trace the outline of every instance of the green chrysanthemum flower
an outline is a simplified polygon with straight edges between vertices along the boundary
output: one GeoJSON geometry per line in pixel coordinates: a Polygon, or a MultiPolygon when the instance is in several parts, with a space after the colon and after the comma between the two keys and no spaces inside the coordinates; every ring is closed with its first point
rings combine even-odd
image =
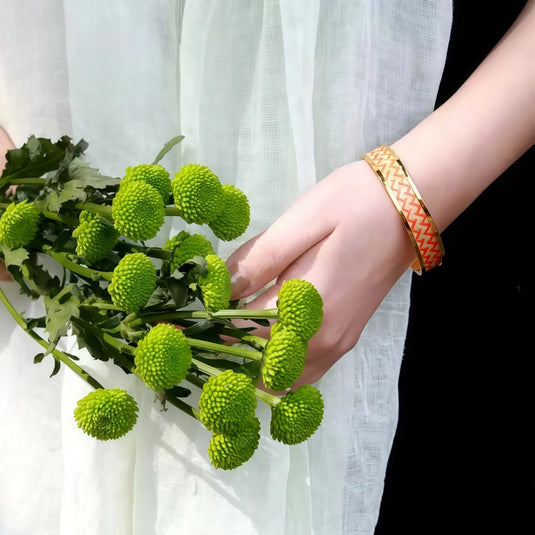
{"type": "Polygon", "coordinates": [[[303,385],[296,390],[288,392],[276,405],[272,407],[272,413],[270,426],[271,436],[275,439],[285,444],[292,445],[300,443],[308,439],[318,428],[323,418],[324,403],[320,393],[317,389],[310,385],[303,385]]]}
{"type": "Polygon", "coordinates": [[[139,343],[134,353],[136,370],[148,387],[157,390],[171,388],[184,380],[191,365],[191,350],[186,337],[181,330],[170,324],[160,323],[151,329],[139,343]]]}
{"type": "Polygon", "coordinates": [[[206,237],[201,234],[188,235],[185,233],[181,233],[176,236],[168,240],[164,246],[163,249],[172,251],[172,257],[168,263],[169,272],[172,273],[179,267],[189,260],[196,256],[205,257],[210,254],[214,254],[214,250],[212,244],[206,237]]]}
{"type": "Polygon", "coordinates": [[[108,291],[115,305],[129,312],[135,312],[141,308],[146,304],[153,292],[156,286],[156,270],[150,258],[142,253],[126,254],[118,263],[113,272],[112,279],[108,287],[108,291]]]}
{"type": "Polygon", "coordinates": [[[217,176],[207,167],[197,164],[187,164],[181,168],[172,181],[172,188],[175,205],[179,209],[181,216],[186,222],[201,224],[208,223],[217,216],[222,207],[221,204],[223,193],[221,184],[217,176]]]}
{"type": "Polygon", "coordinates": [[[231,185],[223,185],[222,188],[223,195],[222,196],[221,210],[217,216],[209,222],[209,226],[216,236],[222,240],[229,241],[235,239],[244,233],[248,226],[250,221],[250,208],[247,196],[239,189],[231,185]]]}
{"type": "Polygon", "coordinates": [[[118,240],[119,234],[117,230],[101,217],[88,211],[82,211],[79,217],[80,223],[78,227],[73,231],[72,235],[77,241],[76,251],[77,255],[85,258],[89,263],[93,263],[104,258],[110,254],[118,240]]]}
{"type": "Polygon", "coordinates": [[[261,373],[263,382],[266,387],[275,391],[288,389],[296,381],[303,371],[307,352],[307,342],[293,331],[282,328],[277,330],[271,337],[264,351],[261,373]]]}
{"type": "Polygon", "coordinates": [[[279,321],[283,324],[286,329],[294,331],[307,340],[311,338],[320,328],[323,316],[323,304],[321,296],[313,285],[308,281],[301,279],[292,279],[284,281],[278,293],[278,300],[277,304],[279,315],[279,321]]]}
{"type": "Polygon", "coordinates": [[[231,284],[229,271],[225,263],[221,258],[214,254],[210,254],[205,257],[207,264],[207,271],[205,275],[199,275],[199,285],[201,289],[204,305],[206,309],[212,312],[228,308],[231,294],[231,284]]]}
{"type": "Polygon", "coordinates": [[[217,432],[231,433],[236,432],[246,423],[254,417],[257,400],[255,394],[255,388],[250,378],[243,374],[228,370],[217,376],[212,376],[205,384],[199,401],[200,419],[207,429],[217,432]]]}
{"type": "Polygon", "coordinates": [[[131,181],[122,181],[118,191],[115,196],[112,203],[112,214],[115,228],[124,236],[136,241],[148,240],[156,236],[164,221],[165,207],[160,194],[156,189],[146,182],[129,180],[131,181]]]}
{"type": "Polygon", "coordinates": [[[213,434],[208,447],[208,454],[212,465],[218,469],[231,470],[240,466],[251,458],[258,446],[260,438],[260,424],[256,416],[247,425],[243,427],[236,433],[229,434],[221,433],[215,433],[213,434]]]}
{"type": "Polygon", "coordinates": [[[100,440],[107,440],[120,438],[133,428],[137,420],[138,407],[136,401],[124,390],[116,388],[113,389],[99,389],[89,393],[79,401],[74,412],[75,419],[79,428],[89,435],[100,440]]]}
{"type": "Polygon", "coordinates": [[[164,203],[167,204],[171,191],[171,182],[169,174],[161,165],[147,164],[141,164],[134,167],[127,167],[123,180],[126,182],[131,181],[142,181],[148,183],[157,190],[160,194],[164,203]]]}
{"type": "Polygon", "coordinates": [[[0,218],[0,242],[8,246],[9,248],[14,249],[28,245],[37,233],[40,214],[33,204],[25,200],[18,203],[12,202],[6,209],[0,218]]]}

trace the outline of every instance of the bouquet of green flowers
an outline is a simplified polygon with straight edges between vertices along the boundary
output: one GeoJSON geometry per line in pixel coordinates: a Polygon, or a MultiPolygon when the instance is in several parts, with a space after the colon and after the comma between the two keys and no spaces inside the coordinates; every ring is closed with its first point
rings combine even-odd
{"type": "Polygon", "coordinates": [[[286,280],[279,289],[276,309],[245,310],[232,300],[229,271],[205,235],[181,231],[160,247],[145,244],[157,235],[166,217],[179,217],[185,222],[208,226],[216,237],[227,242],[240,236],[249,225],[250,209],[246,195],[234,186],[224,185],[208,167],[194,163],[186,164],[172,175],[158,162],[183,136],[171,139],[151,163],[126,167],[123,177],[105,176],[82,159],[88,144],[82,139],[75,145],[67,135],[56,142],[31,136],[23,146],[7,152],[7,164],[0,178],[0,255],[21,293],[44,302],[44,317],[27,317],[15,308],[0,287],[0,300],[22,328],[44,348],[33,360],[38,363],[48,356],[54,359],[53,377],[63,363],[96,389],[79,401],[73,415],[81,430],[99,440],[117,439],[131,430],[137,421],[138,405],[124,389],[103,386],[79,365],[77,356],[59,349],[61,338],[74,334],[79,348],[86,348],[92,358],[106,362],[134,375],[155,392],[155,401],[181,409],[201,422],[212,434],[207,454],[215,468],[234,469],[248,460],[258,447],[260,424],[256,414],[258,399],[271,407],[270,433],[273,439],[292,445],[305,441],[316,431],[324,415],[321,393],[310,384],[291,389],[303,371],[308,341],[319,329],[322,319],[322,299],[312,284],[302,279],[286,280]],[[197,408],[188,403],[193,388],[202,388],[197,408]],[[257,325],[271,326],[269,340],[254,333],[257,325]]]}

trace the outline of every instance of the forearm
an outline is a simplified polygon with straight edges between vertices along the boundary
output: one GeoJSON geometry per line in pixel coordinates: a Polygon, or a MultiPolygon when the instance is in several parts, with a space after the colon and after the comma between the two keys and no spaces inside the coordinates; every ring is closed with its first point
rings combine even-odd
{"type": "Polygon", "coordinates": [[[535,2],[530,0],[514,25],[474,73],[452,97],[432,114],[392,146],[411,174],[441,232],[497,177],[535,143],[535,2]]]}

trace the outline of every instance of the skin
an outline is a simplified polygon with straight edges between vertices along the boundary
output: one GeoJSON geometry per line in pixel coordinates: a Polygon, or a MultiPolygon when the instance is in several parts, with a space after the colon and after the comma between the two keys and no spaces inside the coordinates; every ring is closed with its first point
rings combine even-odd
{"type": "MultiPolygon", "coordinates": [[[[313,283],[324,299],[324,319],[321,330],[310,342],[305,371],[295,386],[316,381],[356,343],[366,323],[387,293],[415,258],[411,243],[389,198],[371,168],[363,161],[356,161],[338,169],[317,184],[285,213],[266,231],[237,249],[227,262],[233,279],[233,298],[247,298],[271,281],[276,280],[274,285],[247,304],[248,308],[275,307],[276,294],[283,280],[297,276],[313,283]]],[[[511,28],[485,60],[450,99],[392,146],[410,173],[441,232],[462,212],[505,170],[535,143],[535,2],[530,1],[511,28]]]]}

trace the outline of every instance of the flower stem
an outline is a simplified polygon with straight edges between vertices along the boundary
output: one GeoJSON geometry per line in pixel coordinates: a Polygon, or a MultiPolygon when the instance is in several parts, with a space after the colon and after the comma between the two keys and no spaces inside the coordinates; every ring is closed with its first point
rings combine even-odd
{"type": "Polygon", "coordinates": [[[42,252],[53,258],[64,267],[68,270],[79,275],[89,278],[93,280],[104,279],[110,281],[112,277],[113,273],[94,270],[76,263],[70,260],[67,253],[53,251],[50,246],[43,246],[42,252]]]}
{"type": "Polygon", "coordinates": [[[157,313],[138,314],[136,319],[128,323],[132,327],[137,327],[149,323],[160,321],[171,321],[181,319],[274,319],[278,319],[278,310],[274,308],[272,309],[259,310],[245,309],[241,309],[237,310],[231,309],[212,312],[205,310],[185,310],[169,312],[157,313]]]}
{"type": "MultiPolygon", "coordinates": [[[[48,351],[51,345],[32,329],[30,329],[22,316],[13,306],[2,289],[0,287],[0,300],[4,305],[8,311],[22,329],[35,341],[48,351]]],[[[104,388],[101,384],[88,373],[79,366],[66,354],[55,347],[52,351],[53,357],[66,365],[95,389],[104,388]]]]}
{"type": "Polygon", "coordinates": [[[269,406],[274,407],[281,401],[281,398],[258,388],[255,389],[255,394],[257,398],[263,401],[269,405],[269,406]]]}
{"type": "Polygon", "coordinates": [[[258,351],[230,346],[187,337],[187,340],[190,346],[216,352],[245,358],[256,361],[261,361],[262,357],[262,353],[258,351]]]}

